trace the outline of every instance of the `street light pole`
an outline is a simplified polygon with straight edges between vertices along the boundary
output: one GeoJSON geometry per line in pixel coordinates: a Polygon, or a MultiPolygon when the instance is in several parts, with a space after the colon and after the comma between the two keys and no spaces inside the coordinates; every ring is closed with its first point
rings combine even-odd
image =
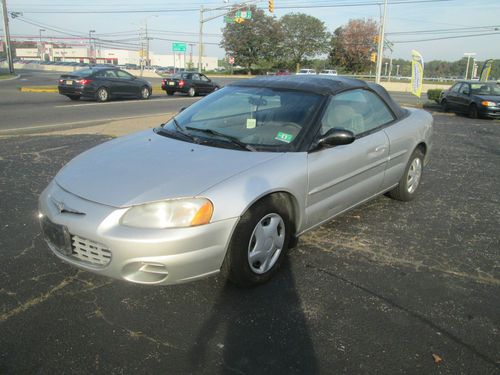
{"type": "Polygon", "coordinates": [[[467,62],[465,74],[465,80],[467,80],[469,67],[470,59],[471,57],[476,55],[476,53],[464,53],[464,57],[465,55],[467,58],[467,62]]]}
{"type": "Polygon", "coordinates": [[[204,10],[203,5],[200,5],[200,17],[199,34],[198,55],[198,72],[201,73],[202,71],[202,63],[203,37],[202,39],[203,31],[203,25],[204,21],[203,18],[203,14],[204,10]]]}
{"type": "Polygon", "coordinates": [[[3,23],[4,32],[6,48],[7,57],[9,69],[10,74],[15,74],[12,56],[12,50],[10,38],[9,26],[7,9],[6,0],[0,0],[2,1],[3,23]]]}
{"type": "Polygon", "coordinates": [[[95,33],[95,30],[89,30],[89,62],[90,64],[93,56],[92,43],[92,33],[95,33]]]}
{"type": "Polygon", "coordinates": [[[385,28],[387,9],[387,0],[384,0],[384,7],[383,16],[380,28],[378,49],[377,55],[376,78],[376,83],[380,83],[383,56],[384,44],[385,32],[385,28]]]}
{"type": "Polygon", "coordinates": [[[40,46],[39,50],[40,60],[41,62],[43,59],[43,49],[42,36],[42,32],[44,32],[47,30],[43,29],[39,29],[39,40],[40,46]]]}

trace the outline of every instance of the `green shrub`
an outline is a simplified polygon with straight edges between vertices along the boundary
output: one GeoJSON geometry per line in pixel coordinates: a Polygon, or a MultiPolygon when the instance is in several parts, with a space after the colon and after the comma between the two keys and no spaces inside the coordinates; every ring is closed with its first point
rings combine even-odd
{"type": "Polygon", "coordinates": [[[427,96],[429,100],[433,100],[439,103],[440,98],[443,91],[443,89],[429,89],[427,92],[427,96]]]}

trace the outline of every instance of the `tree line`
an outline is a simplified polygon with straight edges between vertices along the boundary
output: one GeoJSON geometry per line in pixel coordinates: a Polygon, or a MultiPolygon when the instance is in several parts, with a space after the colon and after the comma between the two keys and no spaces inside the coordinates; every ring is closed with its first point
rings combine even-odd
{"type": "MultiPolygon", "coordinates": [[[[301,13],[293,13],[285,15],[279,19],[266,14],[263,10],[251,5],[252,19],[239,23],[227,23],[223,29],[223,35],[220,45],[226,52],[227,56],[234,57],[235,65],[242,66],[247,73],[263,73],[275,69],[288,69],[295,72],[300,66],[318,70],[330,68],[346,74],[375,74],[375,63],[370,60],[371,54],[377,50],[379,23],[372,19],[352,19],[342,26],[330,33],[322,21],[312,16],[301,13]]],[[[435,77],[464,78],[468,59],[463,58],[454,62],[437,60],[425,62],[424,77],[435,77]]],[[[411,60],[392,59],[392,76],[411,76],[411,60]]],[[[500,79],[500,60],[495,60],[489,77],[500,79]]],[[[385,63],[391,62],[386,53],[381,74],[385,74],[385,63]]],[[[483,62],[477,62],[479,75],[483,62]]]]}

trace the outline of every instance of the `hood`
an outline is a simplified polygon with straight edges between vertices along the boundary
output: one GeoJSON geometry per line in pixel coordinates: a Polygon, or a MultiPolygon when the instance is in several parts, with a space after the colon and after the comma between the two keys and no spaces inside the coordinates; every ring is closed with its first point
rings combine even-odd
{"type": "Polygon", "coordinates": [[[172,198],[195,196],[222,181],[257,165],[278,157],[280,153],[252,152],[199,145],[170,138],[156,134],[152,129],[105,143],[81,154],[67,164],[55,177],[57,184],[69,192],[87,200],[116,207],[123,207],[172,198]]]}

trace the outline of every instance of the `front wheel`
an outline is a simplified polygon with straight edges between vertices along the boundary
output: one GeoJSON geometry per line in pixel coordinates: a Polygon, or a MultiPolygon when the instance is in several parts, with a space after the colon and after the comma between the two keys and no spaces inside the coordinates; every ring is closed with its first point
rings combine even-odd
{"type": "Polygon", "coordinates": [[[151,93],[148,87],[144,86],[141,90],[141,99],[145,100],[150,98],[151,93]]]}
{"type": "Polygon", "coordinates": [[[410,201],[415,198],[418,188],[420,185],[423,168],[424,154],[420,149],[416,149],[412,154],[403,174],[399,182],[398,186],[389,192],[389,196],[394,199],[402,201],[410,201]]]}
{"type": "Polygon", "coordinates": [[[102,102],[106,102],[109,98],[109,93],[107,89],[103,87],[102,87],[98,89],[96,95],[97,101],[102,102]]]}
{"type": "Polygon", "coordinates": [[[188,93],[188,94],[190,97],[194,97],[196,94],[196,92],[194,88],[193,87],[189,88],[188,93]]]}
{"type": "Polygon", "coordinates": [[[447,112],[449,111],[449,107],[448,102],[444,99],[441,101],[441,105],[443,112],[447,112]]]}
{"type": "Polygon", "coordinates": [[[469,108],[468,114],[470,118],[475,119],[477,119],[479,116],[477,106],[475,104],[471,104],[469,108]]]}
{"type": "Polygon", "coordinates": [[[290,242],[291,234],[290,218],[283,202],[276,202],[280,199],[267,198],[249,209],[241,218],[232,236],[223,266],[223,270],[231,282],[239,286],[252,286],[266,282],[276,273],[283,259],[290,242]]]}

